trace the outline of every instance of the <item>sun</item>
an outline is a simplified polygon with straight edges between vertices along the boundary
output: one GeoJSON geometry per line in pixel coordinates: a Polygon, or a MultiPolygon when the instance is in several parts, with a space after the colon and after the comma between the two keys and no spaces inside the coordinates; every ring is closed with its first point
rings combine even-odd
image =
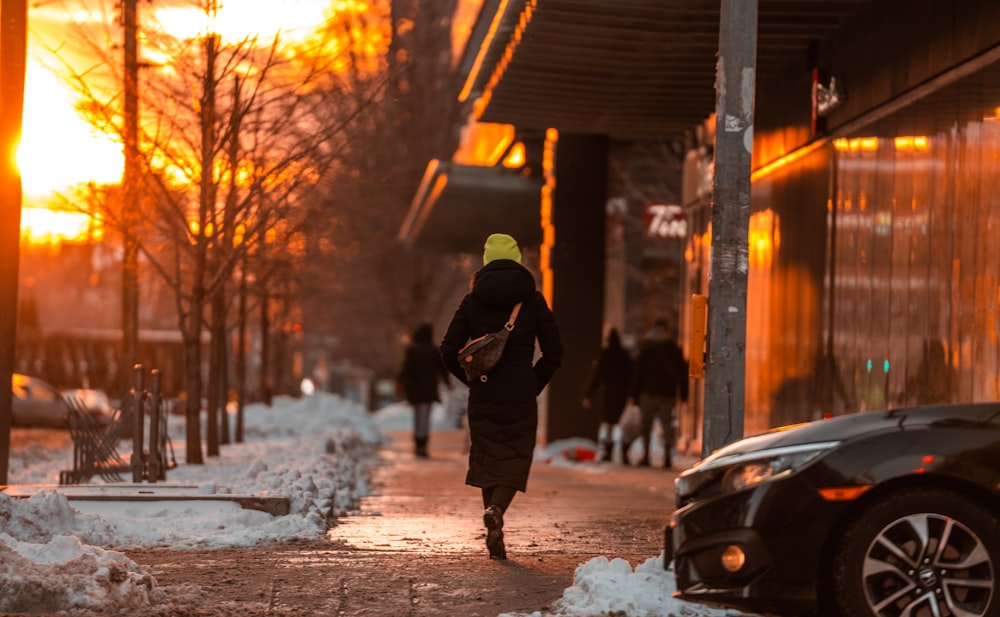
{"type": "Polygon", "coordinates": [[[27,197],[40,198],[85,182],[114,183],[122,180],[123,156],[121,145],[110,136],[100,134],[78,115],[73,105],[75,95],[68,86],[30,55],[26,72],[24,116],[21,140],[17,153],[17,161],[21,174],[23,191],[27,197]]]}
{"type": "MultiPolygon", "coordinates": [[[[54,237],[65,237],[69,231],[81,227],[78,213],[64,211],[65,201],[59,194],[85,183],[114,184],[121,182],[124,163],[122,144],[116,136],[99,132],[82,118],[74,107],[78,95],[71,86],[47,67],[60,64],[53,61],[52,42],[64,40],[67,28],[79,27],[83,21],[114,18],[115,14],[87,13],[83,0],[54,0],[32,6],[30,11],[22,135],[16,156],[26,200],[52,210],[52,215],[25,210],[21,234],[29,240],[48,241],[54,237]]],[[[220,3],[221,10],[210,25],[202,12],[190,3],[140,3],[140,11],[149,11],[166,31],[179,37],[198,36],[210,27],[231,41],[257,35],[264,37],[280,34],[285,40],[298,40],[323,23],[331,11],[364,8],[366,3],[358,0],[242,0],[232,3],[220,3]]]]}
{"type": "MultiPolygon", "coordinates": [[[[150,5],[155,14],[157,21],[165,31],[179,38],[192,38],[200,36],[210,30],[220,34],[224,40],[235,42],[251,37],[269,38],[279,33],[283,39],[292,40],[301,39],[323,23],[330,6],[335,4],[329,0],[240,0],[240,2],[220,2],[218,14],[212,19],[208,19],[202,10],[190,6],[158,7],[150,5]]],[[[358,2],[348,3],[341,0],[337,5],[362,4],[358,2]]]]}

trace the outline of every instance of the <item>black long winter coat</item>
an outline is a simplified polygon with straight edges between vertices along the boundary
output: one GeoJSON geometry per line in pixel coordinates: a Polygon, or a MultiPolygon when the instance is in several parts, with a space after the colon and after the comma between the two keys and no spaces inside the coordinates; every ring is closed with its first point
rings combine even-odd
{"type": "Polygon", "coordinates": [[[618,424],[630,395],[630,388],[632,383],[633,361],[628,351],[619,345],[603,347],[597,359],[592,367],[590,377],[584,391],[585,396],[589,398],[603,385],[601,417],[603,423],[618,424]]]}
{"type": "Polygon", "coordinates": [[[474,275],[472,289],[462,300],[449,325],[440,345],[442,358],[450,372],[470,387],[468,413],[471,443],[466,484],[478,487],[506,486],[525,491],[535,446],[538,418],[536,397],[548,383],[562,361],[563,349],[554,318],[543,296],[536,290],[534,278],[528,270],[513,260],[495,260],[486,265],[474,275]],[[523,303],[500,360],[488,376],[488,381],[468,383],[456,353],[470,340],[501,329],[518,301],[523,303]],[[542,356],[534,362],[536,339],[542,356]]]}
{"type": "Polygon", "coordinates": [[[432,332],[428,326],[422,325],[414,333],[411,343],[405,348],[403,361],[397,379],[408,402],[412,404],[432,403],[439,400],[439,384],[447,385],[448,375],[442,362],[439,352],[432,339],[432,332]]]}
{"type": "Polygon", "coordinates": [[[677,397],[684,403],[688,398],[688,365],[678,344],[661,332],[654,331],[641,342],[635,366],[635,370],[631,388],[633,397],[637,402],[641,394],[648,394],[658,396],[677,397]]]}

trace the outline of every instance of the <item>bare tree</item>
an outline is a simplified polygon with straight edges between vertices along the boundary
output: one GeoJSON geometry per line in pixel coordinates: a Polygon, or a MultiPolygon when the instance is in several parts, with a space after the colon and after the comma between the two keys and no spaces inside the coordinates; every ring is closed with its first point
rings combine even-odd
{"type": "MultiPolygon", "coordinates": [[[[200,415],[203,390],[202,337],[207,325],[213,339],[210,356],[209,455],[218,453],[218,418],[227,360],[224,354],[230,293],[227,284],[248,251],[265,260],[278,251],[295,256],[305,230],[303,195],[340,164],[352,138],[352,126],[380,92],[379,78],[357,79],[369,69],[359,65],[357,50],[339,35],[345,28],[328,27],[292,46],[278,35],[270,39],[250,38],[228,43],[212,31],[188,40],[175,37],[148,20],[142,22],[143,46],[170,63],[146,70],[140,77],[139,151],[143,174],[142,224],[135,242],[146,263],[173,289],[175,308],[186,351],[185,368],[188,463],[202,463],[200,415]]],[[[66,66],[85,103],[81,107],[93,124],[110,133],[122,135],[120,74],[98,38],[81,36],[101,62],[84,71],[66,66]]],[[[101,213],[106,225],[125,230],[120,206],[108,203],[101,213]]],[[[214,0],[198,0],[194,3],[210,19],[217,9],[214,0]]]]}
{"type": "Polygon", "coordinates": [[[313,293],[305,301],[309,330],[331,333],[337,341],[339,355],[385,376],[392,375],[400,358],[402,338],[420,321],[444,325],[460,294],[465,293],[474,264],[466,257],[409,250],[396,239],[427,162],[434,157],[448,159],[454,151],[463,110],[455,98],[460,84],[452,67],[451,24],[457,1],[419,2],[415,0],[391,0],[392,39],[385,62],[389,82],[385,95],[359,120],[353,140],[344,153],[344,167],[332,179],[310,216],[335,222],[328,235],[310,246],[313,279],[325,282],[310,288],[313,293]]]}

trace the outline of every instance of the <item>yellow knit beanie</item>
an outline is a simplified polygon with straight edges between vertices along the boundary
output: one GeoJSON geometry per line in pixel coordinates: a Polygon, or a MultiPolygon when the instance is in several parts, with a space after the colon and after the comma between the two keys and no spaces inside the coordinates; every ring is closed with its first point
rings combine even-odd
{"type": "Polygon", "coordinates": [[[484,248],[483,261],[484,265],[499,259],[508,259],[520,263],[521,261],[521,254],[517,242],[511,235],[496,233],[490,235],[485,242],[484,248]]]}

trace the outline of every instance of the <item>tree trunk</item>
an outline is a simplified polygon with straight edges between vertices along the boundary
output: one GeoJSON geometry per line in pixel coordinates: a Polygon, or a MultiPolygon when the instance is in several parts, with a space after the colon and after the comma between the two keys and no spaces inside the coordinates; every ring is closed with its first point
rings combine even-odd
{"type": "Polygon", "coordinates": [[[265,285],[264,285],[261,292],[261,310],[260,314],[261,346],[261,365],[259,377],[260,381],[260,398],[266,405],[271,406],[273,391],[270,379],[270,320],[269,316],[270,304],[270,298],[265,285]]]}
{"type": "Polygon", "coordinates": [[[224,412],[221,408],[224,403],[222,400],[224,364],[224,351],[226,335],[224,285],[220,285],[212,294],[210,332],[211,330],[209,371],[207,397],[207,456],[218,456],[220,452],[220,424],[224,419],[224,412]]]}
{"type": "Polygon", "coordinates": [[[194,310],[189,317],[188,330],[184,331],[185,361],[185,385],[187,397],[186,404],[186,464],[203,464],[204,460],[201,445],[201,425],[200,421],[201,403],[201,369],[200,336],[196,335],[192,337],[191,332],[200,333],[201,323],[200,315],[196,317],[194,310]]]}
{"type": "MultiPolygon", "coordinates": [[[[206,301],[205,279],[208,262],[208,224],[215,209],[215,185],[213,181],[215,130],[215,68],[218,38],[212,35],[205,38],[206,63],[201,104],[201,180],[193,278],[191,286],[191,299],[186,333],[186,364],[185,368],[188,397],[186,430],[188,463],[203,464],[203,459],[200,440],[200,419],[202,390],[201,369],[201,335],[204,319],[203,312],[206,301]]],[[[210,422],[207,428],[211,434],[218,427],[210,422]]]]}
{"type": "Polygon", "coordinates": [[[231,443],[228,412],[229,392],[229,348],[228,329],[224,329],[219,349],[221,370],[219,384],[220,412],[219,437],[220,445],[225,445],[231,443]]]}
{"type": "Polygon", "coordinates": [[[238,346],[236,359],[237,403],[235,434],[235,443],[242,443],[244,439],[244,407],[246,398],[247,380],[247,360],[246,335],[248,318],[247,303],[246,257],[244,256],[240,274],[238,320],[238,346]]]}

